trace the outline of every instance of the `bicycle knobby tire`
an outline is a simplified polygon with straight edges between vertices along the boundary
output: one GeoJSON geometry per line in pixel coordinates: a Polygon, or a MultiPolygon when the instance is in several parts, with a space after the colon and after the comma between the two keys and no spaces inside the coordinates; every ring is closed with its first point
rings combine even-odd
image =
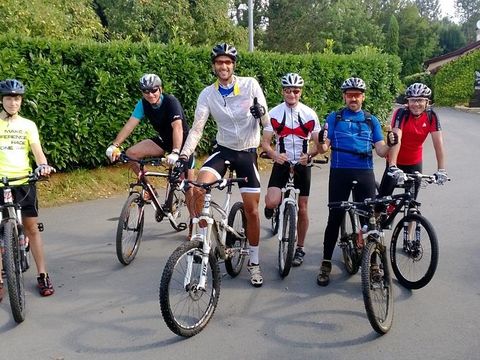
{"type": "MultiPolygon", "coordinates": [[[[244,252],[248,249],[248,244],[246,236],[243,238],[238,238],[232,233],[228,232],[226,239],[226,247],[229,248],[235,247],[232,257],[225,258],[225,267],[228,274],[232,277],[236,277],[241,272],[246,256],[244,252]]],[[[227,221],[228,225],[234,228],[238,233],[242,233],[246,235],[246,228],[247,224],[243,202],[236,202],[232,207],[229,213],[227,221]]]]}
{"type": "Polygon", "coordinates": [[[392,269],[399,283],[406,288],[411,289],[419,289],[427,285],[432,279],[435,273],[438,263],[439,250],[437,237],[433,227],[426,218],[419,214],[409,214],[401,219],[393,231],[390,247],[390,258],[392,265],[392,269]],[[404,240],[405,231],[411,231],[414,239],[405,241],[404,240]],[[417,225],[420,238],[418,242],[415,233],[417,225]]]}
{"type": "Polygon", "coordinates": [[[386,248],[375,241],[369,241],[364,250],[361,267],[362,289],[365,307],[368,319],[373,329],[378,333],[383,335],[388,332],[392,325],[393,321],[393,284],[390,273],[389,264],[389,260],[386,253],[386,248]],[[377,270],[373,270],[375,266],[377,270]]]}
{"type": "Polygon", "coordinates": [[[25,321],[25,294],[23,276],[20,261],[20,252],[16,224],[12,219],[3,224],[4,251],[3,258],[3,267],[6,273],[7,284],[11,308],[14,320],[18,323],[25,321]]]}
{"type": "Polygon", "coordinates": [[[351,276],[357,273],[359,269],[361,261],[361,252],[357,247],[356,243],[359,229],[358,221],[356,215],[352,209],[345,212],[344,218],[341,224],[340,233],[340,238],[345,269],[351,276]]]}
{"type": "Polygon", "coordinates": [[[296,238],[296,227],[297,223],[296,218],[296,210],[294,205],[290,203],[286,203],[284,208],[282,230],[282,238],[279,242],[278,259],[279,273],[282,278],[286,277],[289,273],[291,268],[294,255],[295,246],[296,238]]]}
{"type": "Polygon", "coordinates": [[[163,318],[170,330],[179,336],[188,337],[194,336],[204,329],[214,314],[219,299],[221,278],[219,264],[212,250],[209,255],[209,265],[207,273],[206,291],[197,290],[196,286],[198,282],[201,271],[202,242],[195,240],[183,244],[176,249],[169,258],[164,269],[161,280],[159,292],[160,307],[163,318]],[[190,281],[185,285],[189,258],[193,258],[191,268],[190,281]]]}
{"type": "Polygon", "coordinates": [[[140,244],[143,232],[144,222],[144,203],[140,193],[134,192],[129,195],[123,207],[118,222],[116,237],[116,252],[118,260],[124,265],[130,264],[134,259],[139,249],[140,244]]]}

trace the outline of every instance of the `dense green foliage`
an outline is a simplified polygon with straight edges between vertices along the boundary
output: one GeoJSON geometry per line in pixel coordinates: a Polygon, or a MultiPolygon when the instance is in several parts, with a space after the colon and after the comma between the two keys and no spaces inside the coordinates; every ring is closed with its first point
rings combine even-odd
{"type": "Polygon", "coordinates": [[[480,71],[480,51],[475,51],[462,57],[443,66],[434,78],[434,87],[436,94],[436,102],[438,105],[451,106],[459,104],[468,104],[474,92],[474,87],[475,71],[480,71]]]}
{"type": "MultiPolygon", "coordinates": [[[[209,48],[196,48],[180,45],[131,44],[127,42],[114,42],[107,44],[4,37],[0,37],[0,78],[16,77],[26,83],[27,91],[23,108],[23,115],[37,122],[41,133],[45,150],[52,164],[63,170],[81,167],[94,167],[106,162],[104,151],[128,118],[141,95],[137,88],[138,79],[144,72],[156,72],[163,78],[165,91],[178,97],[186,111],[187,119],[191,124],[198,95],[203,88],[214,81],[209,60],[209,48]]],[[[399,82],[400,61],[397,57],[378,53],[374,50],[366,48],[351,55],[333,55],[311,54],[302,56],[261,53],[241,53],[236,73],[246,76],[255,76],[263,88],[270,106],[281,102],[279,78],[284,74],[293,71],[298,72],[307,80],[303,98],[304,102],[316,109],[320,117],[342,105],[339,87],[344,79],[352,75],[362,76],[368,85],[366,109],[384,119],[391,109],[391,103],[398,90],[399,82]]],[[[137,129],[129,139],[129,144],[152,134],[150,126],[137,129]]],[[[209,123],[199,151],[206,151],[214,134],[214,125],[209,123]]]]}

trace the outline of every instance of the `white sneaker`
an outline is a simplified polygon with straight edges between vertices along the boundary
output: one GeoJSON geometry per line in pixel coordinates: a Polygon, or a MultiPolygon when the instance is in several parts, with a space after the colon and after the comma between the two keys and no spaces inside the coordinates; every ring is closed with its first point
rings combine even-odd
{"type": "Polygon", "coordinates": [[[260,267],[259,265],[248,265],[247,268],[250,274],[250,280],[251,284],[255,287],[261,287],[263,284],[263,279],[260,267]]]}

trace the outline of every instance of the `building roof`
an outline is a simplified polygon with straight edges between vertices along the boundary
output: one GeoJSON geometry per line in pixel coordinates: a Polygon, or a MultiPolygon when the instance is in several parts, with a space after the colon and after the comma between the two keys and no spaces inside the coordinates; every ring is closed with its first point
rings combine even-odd
{"type": "Polygon", "coordinates": [[[432,73],[436,73],[442,66],[449,62],[454,60],[463,55],[476,50],[480,49],[480,41],[476,41],[462,48],[458,49],[454,51],[428,60],[424,62],[425,66],[426,66],[426,70],[432,73]]]}

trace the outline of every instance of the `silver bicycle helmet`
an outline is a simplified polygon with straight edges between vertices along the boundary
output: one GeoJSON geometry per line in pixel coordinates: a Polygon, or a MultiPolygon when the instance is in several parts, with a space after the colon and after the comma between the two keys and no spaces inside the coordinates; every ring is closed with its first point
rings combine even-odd
{"type": "Polygon", "coordinates": [[[218,56],[222,56],[222,55],[230,57],[232,61],[236,62],[238,54],[236,48],[233,46],[226,43],[219,43],[213,47],[211,54],[211,59],[213,63],[218,56]]]}
{"type": "Polygon", "coordinates": [[[415,97],[421,98],[425,98],[429,99],[431,96],[432,92],[430,88],[426,85],[422,83],[414,83],[407,87],[405,94],[406,98],[415,97]]]}
{"type": "Polygon", "coordinates": [[[365,83],[361,78],[355,77],[351,77],[347,79],[346,79],[341,86],[341,87],[342,92],[344,92],[351,89],[361,90],[359,91],[365,92],[366,88],[366,84],[365,83]]]}
{"type": "Polygon", "coordinates": [[[14,95],[23,95],[25,92],[25,88],[23,84],[19,81],[15,79],[6,79],[8,80],[1,81],[0,84],[0,94],[1,96],[14,95]]]}
{"type": "Polygon", "coordinates": [[[304,81],[302,77],[298,74],[294,73],[289,73],[284,76],[281,78],[282,87],[293,87],[302,88],[304,85],[304,81]]]}
{"type": "Polygon", "coordinates": [[[142,91],[146,90],[150,90],[156,88],[158,88],[162,86],[162,82],[159,76],[155,74],[146,74],[141,77],[141,78],[139,82],[139,86],[142,91]]]}

